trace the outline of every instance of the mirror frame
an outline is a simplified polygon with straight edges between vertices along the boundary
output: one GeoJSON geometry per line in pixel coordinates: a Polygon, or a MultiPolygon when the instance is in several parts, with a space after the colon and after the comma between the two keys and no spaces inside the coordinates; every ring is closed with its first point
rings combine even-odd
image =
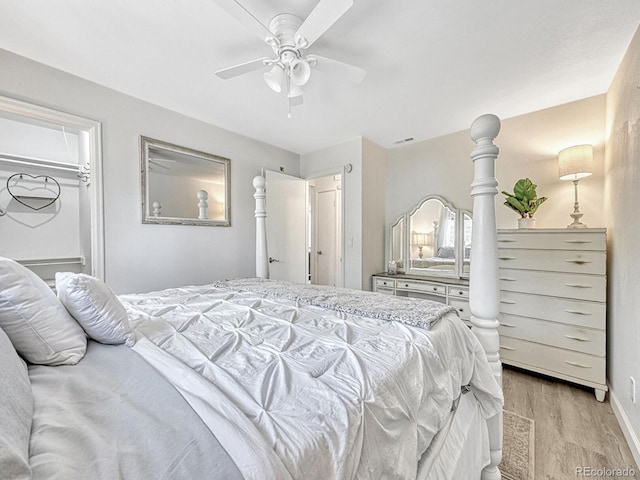
{"type": "Polygon", "coordinates": [[[231,191],[230,159],[216,155],[177,145],[140,135],[141,181],[142,224],[151,224],[189,225],[204,226],[218,226],[227,227],[231,226],[231,191]],[[205,219],[158,216],[151,215],[151,202],[148,197],[149,187],[149,148],[155,148],[194,157],[198,159],[222,165],[224,169],[225,193],[224,220],[205,219]]]}
{"type": "Polygon", "coordinates": [[[437,195],[428,195],[419,200],[411,209],[398,217],[393,223],[389,225],[389,232],[388,236],[389,242],[387,263],[393,259],[393,227],[398,225],[400,221],[404,219],[404,234],[403,243],[401,247],[404,260],[403,268],[398,268],[398,273],[420,276],[433,277],[458,278],[469,279],[469,273],[464,271],[464,215],[468,215],[472,219],[472,213],[464,209],[460,209],[442,197],[437,195]],[[453,211],[456,216],[456,230],[454,250],[455,252],[455,258],[454,269],[450,271],[427,271],[411,267],[411,258],[409,258],[411,235],[411,226],[410,222],[411,216],[417,212],[425,202],[433,199],[438,200],[446,207],[453,211]]]}

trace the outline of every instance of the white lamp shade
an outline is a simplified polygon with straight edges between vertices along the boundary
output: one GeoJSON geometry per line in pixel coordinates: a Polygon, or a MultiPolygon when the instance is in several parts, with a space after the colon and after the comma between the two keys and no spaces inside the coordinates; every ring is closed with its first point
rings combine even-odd
{"type": "Polygon", "coordinates": [[[292,83],[298,86],[303,86],[309,81],[311,72],[311,68],[308,62],[304,60],[297,59],[292,61],[290,67],[290,77],[292,83]]]}
{"type": "Polygon", "coordinates": [[[263,77],[266,84],[273,90],[278,93],[282,91],[282,84],[284,73],[283,68],[276,64],[271,69],[269,72],[264,73],[263,77]]]}
{"type": "Polygon", "coordinates": [[[592,145],[578,145],[561,150],[558,155],[559,180],[577,180],[589,176],[593,173],[593,149],[592,145]]]}
{"type": "Polygon", "coordinates": [[[425,233],[415,233],[414,231],[413,236],[413,245],[420,246],[426,246],[427,244],[427,238],[429,235],[425,233]]]}

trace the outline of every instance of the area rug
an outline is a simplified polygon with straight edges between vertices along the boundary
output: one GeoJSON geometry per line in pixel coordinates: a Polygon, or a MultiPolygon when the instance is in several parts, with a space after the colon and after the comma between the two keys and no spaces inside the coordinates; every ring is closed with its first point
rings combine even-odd
{"type": "Polygon", "coordinates": [[[535,476],[534,467],[534,460],[535,428],[533,420],[505,410],[503,413],[503,432],[504,430],[503,442],[502,461],[500,465],[503,480],[534,480],[535,476]]]}

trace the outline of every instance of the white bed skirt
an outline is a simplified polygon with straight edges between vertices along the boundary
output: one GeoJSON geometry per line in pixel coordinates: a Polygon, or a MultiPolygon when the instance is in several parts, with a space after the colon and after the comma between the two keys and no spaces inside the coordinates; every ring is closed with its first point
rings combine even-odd
{"type": "Polygon", "coordinates": [[[420,461],[417,480],[456,480],[461,479],[474,480],[480,478],[479,472],[490,463],[488,428],[486,422],[481,413],[480,406],[473,394],[469,392],[461,397],[457,410],[452,414],[444,428],[437,434],[429,448],[420,461]]]}

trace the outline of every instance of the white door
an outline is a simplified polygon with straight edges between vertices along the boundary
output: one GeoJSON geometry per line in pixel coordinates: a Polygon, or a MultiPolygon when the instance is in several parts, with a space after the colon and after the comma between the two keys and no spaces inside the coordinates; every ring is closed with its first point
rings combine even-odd
{"type": "Polygon", "coordinates": [[[271,171],[266,171],[266,207],[267,249],[269,257],[269,279],[306,283],[306,274],[307,251],[306,244],[306,181],[297,177],[271,171]]]}
{"type": "Polygon", "coordinates": [[[327,285],[336,286],[336,247],[337,245],[336,190],[318,191],[317,198],[316,211],[317,213],[315,254],[316,264],[316,283],[322,285],[327,285]]]}

